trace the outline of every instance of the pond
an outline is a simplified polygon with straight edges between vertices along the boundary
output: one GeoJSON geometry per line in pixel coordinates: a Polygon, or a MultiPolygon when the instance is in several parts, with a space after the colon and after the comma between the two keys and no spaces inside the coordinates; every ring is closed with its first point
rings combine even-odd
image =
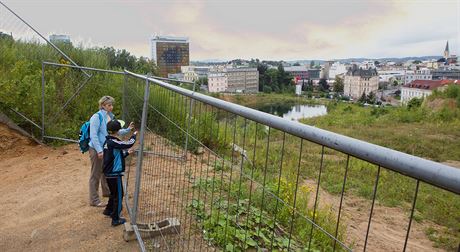
{"type": "Polygon", "coordinates": [[[303,105],[281,104],[272,104],[268,105],[262,106],[256,109],[261,111],[282,117],[286,119],[291,120],[297,121],[303,118],[308,118],[326,115],[327,113],[327,107],[324,105],[303,105]]]}

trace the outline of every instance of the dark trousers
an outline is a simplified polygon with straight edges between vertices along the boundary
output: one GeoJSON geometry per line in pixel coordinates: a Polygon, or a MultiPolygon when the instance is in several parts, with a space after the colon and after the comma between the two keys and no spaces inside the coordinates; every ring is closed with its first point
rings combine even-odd
{"type": "Polygon", "coordinates": [[[117,176],[115,177],[106,177],[107,183],[110,190],[110,195],[108,203],[106,207],[106,212],[111,212],[112,214],[111,213],[112,220],[117,220],[120,218],[120,214],[122,210],[123,189],[122,184],[122,176],[117,176]]]}

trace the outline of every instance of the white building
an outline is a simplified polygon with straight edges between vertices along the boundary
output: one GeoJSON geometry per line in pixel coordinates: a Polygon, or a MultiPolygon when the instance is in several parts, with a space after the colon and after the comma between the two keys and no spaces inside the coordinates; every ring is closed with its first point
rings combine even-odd
{"type": "Polygon", "coordinates": [[[369,69],[375,69],[376,67],[374,61],[364,61],[360,63],[359,66],[361,68],[366,70],[369,69]]]}
{"type": "Polygon", "coordinates": [[[414,70],[416,71],[409,71],[411,70],[406,71],[404,79],[404,84],[408,84],[415,80],[432,80],[432,75],[429,69],[423,68],[425,69],[414,70]]]}
{"type": "Polygon", "coordinates": [[[428,96],[432,94],[433,90],[438,89],[445,89],[448,85],[453,84],[460,85],[460,80],[415,80],[410,83],[405,85],[401,89],[401,104],[405,104],[414,98],[423,98],[428,96]]]}
{"type": "Polygon", "coordinates": [[[382,82],[388,82],[391,80],[396,80],[400,81],[404,79],[406,71],[404,70],[380,70],[378,71],[379,77],[379,81],[382,82]]]}
{"type": "Polygon", "coordinates": [[[226,74],[222,72],[211,72],[209,73],[208,74],[208,91],[211,92],[222,92],[226,91],[228,84],[226,74]]]}
{"type": "Polygon", "coordinates": [[[335,62],[330,66],[329,71],[329,78],[332,79],[336,79],[334,78],[338,75],[345,74],[347,71],[347,69],[346,65],[339,62],[335,62]]]}

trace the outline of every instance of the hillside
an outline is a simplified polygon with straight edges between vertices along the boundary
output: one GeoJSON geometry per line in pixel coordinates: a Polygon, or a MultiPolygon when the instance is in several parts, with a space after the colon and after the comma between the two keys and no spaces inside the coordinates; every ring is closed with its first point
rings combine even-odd
{"type": "Polygon", "coordinates": [[[88,206],[88,181],[90,168],[89,157],[80,153],[76,145],[69,145],[57,148],[38,145],[0,123],[0,134],[2,157],[0,169],[2,180],[0,187],[2,220],[0,228],[0,248],[5,251],[133,251],[139,248],[135,241],[127,243],[122,238],[123,226],[111,227],[109,219],[102,215],[102,209],[88,206]]]}

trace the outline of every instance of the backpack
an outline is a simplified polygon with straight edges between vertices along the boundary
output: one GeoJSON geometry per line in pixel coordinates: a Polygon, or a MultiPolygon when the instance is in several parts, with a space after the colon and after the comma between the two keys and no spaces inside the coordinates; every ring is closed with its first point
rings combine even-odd
{"type": "MultiPolygon", "coordinates": [[[[89,150],[90,134],[90,121],[85,121],[87,122],[83,123],[80,129],[79,138],[78,142],[81,152],[84,153],[89,150]]],[[[100,123],[102,123],[102,116],[100,113],[96,113],[99,115],[100,123]]]]}

